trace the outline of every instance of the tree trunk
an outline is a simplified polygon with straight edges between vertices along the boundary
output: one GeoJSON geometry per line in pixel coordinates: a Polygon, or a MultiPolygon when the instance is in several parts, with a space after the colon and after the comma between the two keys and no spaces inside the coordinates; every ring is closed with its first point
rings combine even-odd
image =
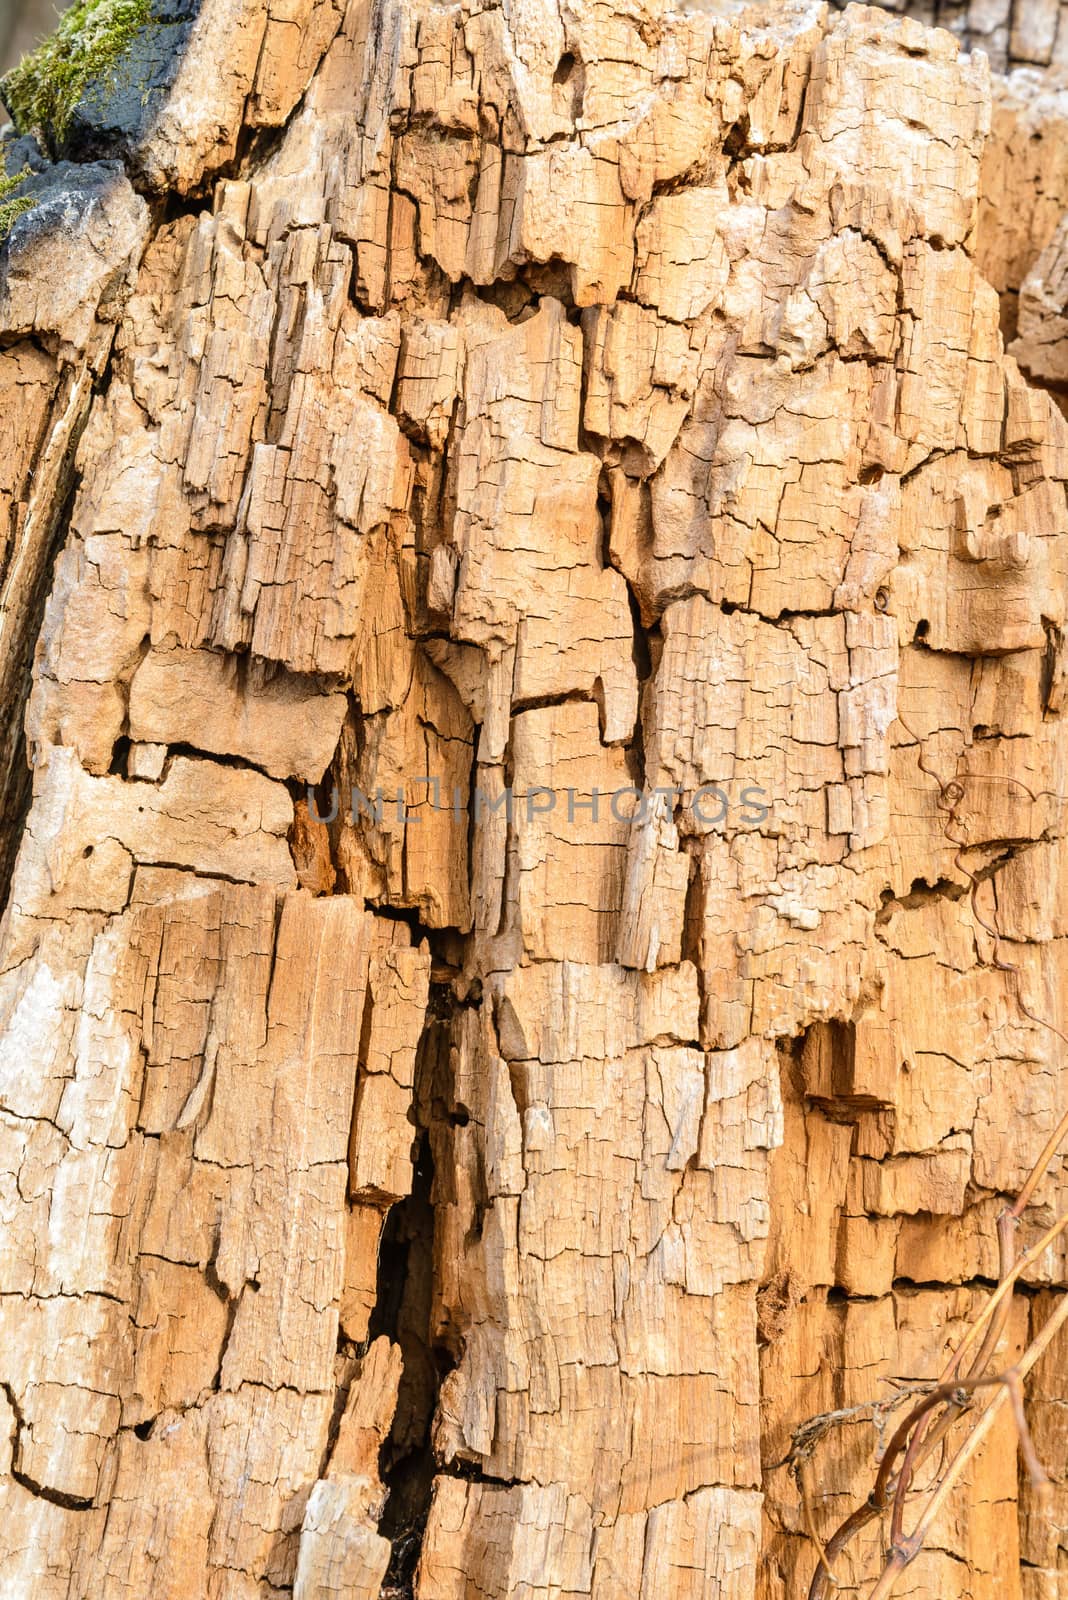
{"type": "MultiPolygon", "coordinates": [[[[134,46],[135,70],[86,95],[51,160],[9,135],[7,169],[35,168],[0,260],[0,779],[3,783],[0,976],[0,1588],[6,1600],[372,1600],[791,1600],[808,1594],[822,1541],[867,1497],[885,1441],[982,1307],[999,1272],[996,1220],[1024,1183],[1066,1104],[1066,490],[1068,94],[1034,76],[1004,84],[946,33],[863,7],[706,5],[680,16],[655,1],[211,0],[175,4],[134,46]]],[[[946,1504],[898,1592],[949,1600],[1063,1600],[1068,1562],[1067,1339],[1038,1365],[1026,1409],[1053,1503],[1021,1469],[1008,1407],[946,1504]]],[[[1007,1369],[1063,1301],[1064,1234],[1017,1284],[990,1371],[1007,1369]]],[[[1058,6],[976,4],[963,22],[1011,61],[1055,58],[1058,6]]],[[[890,1535],[876,1517],[834,1562],[841,1594],[869,1595],[890,1535]]],[[[1058,1151],[1020,1218],[1020,1252],[1064,1209],[1068,1178],[1058,1151]]]]}

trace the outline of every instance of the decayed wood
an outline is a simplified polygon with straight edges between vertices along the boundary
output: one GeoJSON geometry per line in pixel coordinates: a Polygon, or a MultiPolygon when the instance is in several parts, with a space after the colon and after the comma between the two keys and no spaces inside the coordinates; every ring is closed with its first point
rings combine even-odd
{"type": "Polygon", "coordinates": [[[886,9],[895,12],[905,12],[926,24],[950,29],[970,48],[984,50],[995,70],[1002,72],[1016,67],[1062,67],[1068,64],[1068,9],[1063,0],[886,0],[886,9]]]}
{"type": "MultiPolygon", "coordinates": [[[[986,60],[915,18],[807,1],[673,13],[653,0],[523,8],[416,0],[204,0],[162,104],[103,161],[46,167],[0,255],[0,557],[7,897],[0,938],[0,1588],[16,1600],[275,1599],[785,1600],[808,1592],[818,1547],[868,1493],[882,1446],[988,1301],[1000,1213],[1020,1190],[1066,1104],[1064,631],[1067,581],[1064,93],[1056,76],[992,81],[986,60]]],[[[1057,1600],[1068,1555],[1062,1331],[1029,1382],[1029,1430],[1054,1484],[1051,1508],[1016,1466],[1016,1430],[1004,1407],[901,1582],[901,1594],[1057,1600]]],[[[952,19],[1009,65],[1057,57],[1060,8],[974,5],[952,19]]],[[[1064,1234],[1020,1275],[993,1353],[1006,1369],[1065,1303],[1064,1234]]],[[[868,1595],[886,1560],[877,1519],[834,1562],[841,1592],[868,1595]]],[[[1066,1205],[1059,1151],[1021,1216],[1021,1252],[1066,1205]]]]}

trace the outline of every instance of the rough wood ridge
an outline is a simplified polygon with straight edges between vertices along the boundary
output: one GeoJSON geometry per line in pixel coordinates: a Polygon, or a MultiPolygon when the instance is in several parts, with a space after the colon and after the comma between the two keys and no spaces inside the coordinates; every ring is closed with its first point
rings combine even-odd
{"type": "MultiPolygon", "coordinates": [[[[868,1491],[881,1440],[871,1404],[931,1380],[997,1275],[994,1225],[1064,1108],[1068,978],[1066,619],[1068,96],[1036,72],[993,86],[986,59],[913,19],[806,1],[675,14],[654,0],[212,0],[173,9],[182,49],[133,122],[96,105],[60,163],[9,137],[8,171],[28,160],[34,201],[0,251],[0,701],[6,907],[0,937],[0,1583],[3,1600],[372,1600],[794,1600],[816,1567],[797,1478],[824,1537],[868,1491]],[[793,1430],[829,1411],[848,1413],[792,1474],[793,1430]]],[[[1012,1422],[1000,1423],[897,1592],[942,1600],[1063,1600],[1068,1582],[1068,1348],[1061,1338],[1035,1374],[1028,1419],[1057,1489],[1045,1511],[1018,1472],[1012,1422]]],[[[1064,1237],[1019,1284],[999,1358],[1006,1365],[1061,1301],[1064,1237]]],[[[842,1594],[864,1595],[882,1561],[875,1523],[838,1568],[842,1594]]],[[[1066,1200],[1059,1155],[1022,1220],[1024,1247],[1066,1200]]]]}

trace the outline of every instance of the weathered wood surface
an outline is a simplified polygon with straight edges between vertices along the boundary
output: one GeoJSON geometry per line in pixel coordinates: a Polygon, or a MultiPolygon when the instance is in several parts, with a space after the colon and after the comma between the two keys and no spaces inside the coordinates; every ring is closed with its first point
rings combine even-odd
{"type": "MultiPolygon", "coordinates": [[[[0,950],[0,1590],[9,1600],[238,1600],[415,1594],[421,1600],[780,1600],[804,1594],[816,1561],[787,1459],[793,1429],[821,1412],[858,1407],[803,1470],[824,1533],[867,1493],[880,1441],[867,1404],[934,1375],[995,1274],[994,1226],[1063,1106],[1068,942],[1064,711],[1068,429],[1050,386],[1064,379],[1065,149],[1057,83],[992,85],[986,61],[914,20],[808,2],[676,15],[650,0],[579,0],[557,7],[395,0],[206,0],[164,107],[120,164],[45,174],[43,192],[81,195],[78,226],[38,206],[0,252],[0,486],[10,507],[0,547],[10,873],[0,950]],[[21,688],[35,648],[26,723],[33,803],[19,793],[21,688]]],[[[1043,1362],[1028,1405],[1057,1494],[1047,1517],[1018,1478],[1012,1425],[1001,1424],[899,1591],[944,1600],[1064,1600],[1068,1536],[1063,1352],[1043,1362]]],[[[1051,1249],[1016,1296],[1003,1363],[1064,1292],[1064,1249],[1051,1249]]],[[[880,1561],[875,1528],[841,1567],[842,1592],[861,1595],[880,1561]]],[[[1033,1239],[1068,1186],[1058,1157],[1020,1231],[1033,1239]]]]}
{"type": "Polygon", "coordinates": [[[884,0],[885,7],[892,12],[905,13],[930,26],[938,26],[951,31],[969,48],[983,50],[995,71],[1032,67],[1042,68],[1068,66],[1068,4],[1063,0],[884,0]]]}

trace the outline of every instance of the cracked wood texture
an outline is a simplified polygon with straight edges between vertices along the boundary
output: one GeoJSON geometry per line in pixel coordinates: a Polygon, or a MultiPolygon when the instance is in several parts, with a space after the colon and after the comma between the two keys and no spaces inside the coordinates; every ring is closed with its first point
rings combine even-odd
{"type": "MultiPolygon", "coordinates": [[[[1068,4],[1063,0],[883,0],[884,7],[892,12],[907,13],[927,24],[951,30],[970,48],[983,49],[995,69],[1003,72],[1010,68],[1068,66],[1068,4]]],[[[847,0],[834,0],[841,7],[847,0]]]]}
{"type": "MultiPolygon", "coordinates": [[[[6,904],[0,936],[0,1584],[5,1600],[373,1600],[794,1600],[816,1567],[788,1457],[793,1430],[820,1413],[845,1411],[801,1472],[823,1536],[866,1496],[882,1441],[871,1403],[934,1377],[997,1273],[994,1224],[1060,1115],[1068,965],[1065,733],[1068,431],[1057,390],[1068,376],[1068,98],[1053,68],[1004,79],[918,19],[804,1],[671,12],[655,1],[203,0],[164,102],[134,138],[34,172],[37,200],[0,251],[0,647],[6,904]]],[[[999,1423],[898,1592],[943,1600],[1063,1600],[1068,1588],[1065,1340],[1038,1368],[1030,1425],[1057,1487],[1047,1515],[1018,1471],[1012,1423],[999,1423]]],[[[974,0],[949,20],[1002,40],[1002,64],[1054,61],[1063,6],[974,0]]],[[[1065,1292],[1063,1238],[1020,1284],[998,1360],[1006,1366],[1065,1292]]],[[[841,1593],[864,1596],[882,1561],[876,1523],[838,1565],[841,1593]]],[[[1035,1239],[1068,1189],[1058,1157],[1022,1221],[1021,1243],[1035,1239]]]]}

